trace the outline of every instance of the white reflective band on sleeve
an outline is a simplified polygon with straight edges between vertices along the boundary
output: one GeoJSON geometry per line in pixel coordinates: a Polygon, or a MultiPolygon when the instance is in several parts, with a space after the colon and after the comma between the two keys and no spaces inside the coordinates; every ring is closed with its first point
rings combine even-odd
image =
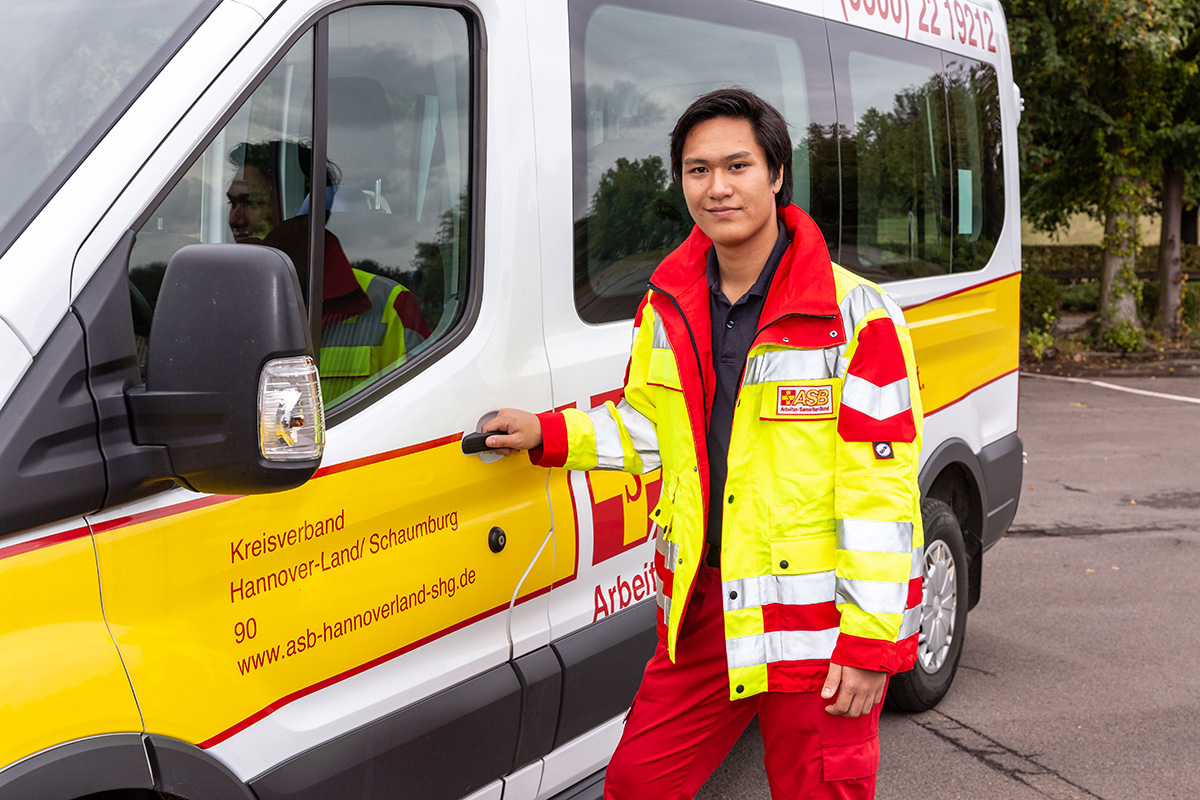
{"type": "Polygon", "coordinates": [[[825,351],[821,350],[779,350],[760,354],[749,359],[743,383],[748,386],[770,382],[813,380],[831,377],[825,351]]]}
{"type": "Polygon", "coordinates": [[[922,616],[922,607],[918,606],[907,610],[904,613],[898,635],[898,640],[903,640],[919,632],[922,616]]]}
{"type": "Polygon", "coordinates": [[[851,338],[860,321],[871,311],[882,309],[886,311],[896,326],[906,327],[906,322],[898,305],[888,297],[875,288],[861,283],[844,297],[839,305],[845,327],[851,338]]]}
{"type": "Polygon", "coordinates": [[[877,420],[884,420],[911,408],[911,400],[908,381],[906,377],[880,387],[863,378],[850,374],[844,378],[841,402],[843,406],[852,408],[877,420]]]}
{"type": "Polygon", "coordinates": [[[642,459],[642,474],[661,467],[656,428],[653,423],[644,415],[623,399],[616,407],[634,448],[642,459]]]}
{"type": "Polygon", "coordinates": [[[662,611],[664,623],[669,622],[670,616],[671,598],[666,595],[660,584],[657,590],[657,604],[662,611]]]}
{"type": "Polygon", "coordinates": [[[808,605],[833,601],[835,596],[836,580],[835,572],[831,570],[826,572],[792,575],[770,575],[723,581],[722,585],[724,610],[728,611],[765,606],[769,604],[808,605]]]}
{"type": "Polygon", "coordinates": [[[654,322],[652,344],[652,348],[657,349],[665,349],[670,350],[670,345],[666,335],[664,326],[662,324],[661,320],[655,317],[654,322]]]}
{"type": "Polygon", "coordinates": [[[597,462],[596,468],[603,470],[619,470],[623,468],[625,461],[625,453],[621,440],[618,424],[606,406],[602,406],[588,413],[593,425],[596,446],[597,462]]]}
{"type": "Polygon", "coordinates": [[[912,548],[912,524],[908,522],[892,522],[869,520],[846,520],[838,519],[837,524],[838,549],[882,553],[903,553],[910,552],[912,548]]]}
{"type": "Polygon", "coordinates": [[[907,328],[907,324],[901,309],[890,297],[885,294],[880,296],[884,307],[887,311],[895,326],[907,328]]]}
{"type": "Polygon", "coordinates": [[[839,605],[849,602],[865,612],[875,614],[902,613],[907,605],[908,583],[856,580],[837,578],[837,601],[839,605]]]}
{"type": "Polygon", "coordinates": [[[914,578],[924,578],[924,547],[918,547],[913,552],[912,565],[910,573],[910,580],[914,578]]]}
{"type": "Polygon", "coordinates": [[[661,527],[658,527],[659,532],[656,538],[656,551],[663,556],[666,569],[673,573],[678,559],[679,548],[678,544],[664,539],[661,527]]]}
{"type": "Polygon", "coordinates": [[[726,643],[728,668],[733,669],[786,661],[795,661],[831,658],[840,632],[837,627],[818,631],[777,631],[743,637],[728,639],[726,643]]]}

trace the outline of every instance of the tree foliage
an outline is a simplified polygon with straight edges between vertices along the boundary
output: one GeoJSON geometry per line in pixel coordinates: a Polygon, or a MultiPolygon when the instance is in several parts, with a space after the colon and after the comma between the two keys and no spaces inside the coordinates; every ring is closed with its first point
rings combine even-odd
{"type": "Polygon", "coordinates": [[[1188,106],[1180,75],[1194,71],[1194,55],[1189,67],[1188,54],[1200,13],[1194,0],[1003,0],[1008,17],[1015,75],[1026,99],[1021,129],[1024,214],[1040,229],[1053,231],[1065,228],[1069,214],[1084,212],[1105,222],[1105,258],[1101,294],[1101,326],[1106,330],[1137,324],[1136,299],[1140,289],[1132,264],[1138,248],[1136,217],[1154,206],[1160,195],[1163,156],[1173,146],[1195,138],[1196,105],[1188,106]]]}

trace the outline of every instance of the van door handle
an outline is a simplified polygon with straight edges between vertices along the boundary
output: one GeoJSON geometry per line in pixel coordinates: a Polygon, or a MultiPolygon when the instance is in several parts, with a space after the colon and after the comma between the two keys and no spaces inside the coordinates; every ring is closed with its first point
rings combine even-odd
{"type": "Polygon", "coordinates": [[[462,453],[468,455],[492,451],[494,448],[489,447],[486,443],[487,438],[495,432],[483,433],[477,432],[473,432],[464,435],[461,444],[462,453]]]}

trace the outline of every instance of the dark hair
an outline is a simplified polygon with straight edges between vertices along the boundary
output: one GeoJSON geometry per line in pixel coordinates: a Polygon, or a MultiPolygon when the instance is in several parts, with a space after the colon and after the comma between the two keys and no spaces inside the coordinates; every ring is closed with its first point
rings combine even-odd
{"type": "Polygon", "coordinates": [[[778,110],[754,93],[735,87],[712,91],[698,98],[683,112],[670,135],[671,174],[674,181],[681,184],[683,148],[688,135],[696,125],[717,118],[744,119],[750,123],[757,142],[766,156],[770,179],[774,181],[782,170],[783,180],[780,190],[776,194],[776,206],[781,207],[791,204],[793,195],[792,145],[786,122],[778,110]]]}
{"type": "MultiPolygon", "coordinates": [[[[275,185],[279,185],[280,169],[286,159],[294,159],[304,177],[304,189],[306,193],[311,193],[312,173],[312,144],[305,140],[295,142],[273,138],[259,143],[241,142],[233,147],[228,156],[229,165],[236,169],[252,167],[275,185]]],[[[326,185],[332,187],[340,184],[341,174],[337,166],[331,161],[326,161],[326,185]]]]}

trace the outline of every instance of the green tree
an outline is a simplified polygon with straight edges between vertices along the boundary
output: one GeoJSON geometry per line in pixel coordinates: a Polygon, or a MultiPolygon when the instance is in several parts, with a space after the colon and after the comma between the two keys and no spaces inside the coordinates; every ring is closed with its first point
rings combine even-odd
{"type": "Polygon", "coordinates": [[[1015,75],[1026,99],[1021,128],[1024,182],[1023,202],[1026,215],[1040,229],[1054,231],[1065,226],[1068,215],[1083,211],[1104,222],[1105,230],[1100,306],[1101,331],[1110,336],[1140,330],[1136,302],[1141,289],[1133,269],[1138,243],[1137,215],[1145,212],[1156,194],[1150,179],[1158,169],[1159,131],[1170,124],[1173,108],[1170,63],[1191,31],[1194,0],[1003,0],[1009,23],[1015,75]]]}
{"type": "Polygon", "coordinates": [[[1160,193],[1161,230],[1158,268],[1159,288],[1157,321],[1164,335],[1174,337],[1181,330],[1183,277],[1181,262],[1181,242],[1183,209],[1188,183],[1195,187],[1200,171],[1200,30],[1195,26],[1200,8],[1193,8],[1188,40],[1166,61],[1168,100],[1171,106],[1170,123],[1157,132],[1157,142],[1161,160],[1160,193]]]}

